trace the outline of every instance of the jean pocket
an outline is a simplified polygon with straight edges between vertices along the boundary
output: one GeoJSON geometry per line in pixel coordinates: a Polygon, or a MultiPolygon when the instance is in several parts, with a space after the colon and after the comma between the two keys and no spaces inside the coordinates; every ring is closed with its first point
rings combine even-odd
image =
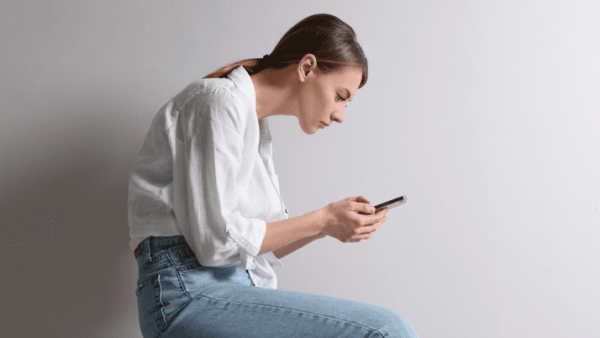
{"type": "Polygon", "coordinates": [[[163,293],[161,282],[161,275],[157,275],[147,283],[140,285],[136,293],[138,302],[138,308],[140,325],[143,337],[146,338],[152,338],[156,337],[166,329],[168,325],[165,314],[164,303],[162,299],[163,293]]]}

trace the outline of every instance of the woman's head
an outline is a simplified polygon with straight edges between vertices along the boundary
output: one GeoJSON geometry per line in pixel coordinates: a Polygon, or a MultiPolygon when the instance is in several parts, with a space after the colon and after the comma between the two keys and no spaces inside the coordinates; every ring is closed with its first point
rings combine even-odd
{"type": "Polygon", "coordinates": [[[368,67],[367,60],[352,28],[335,16],[327,14],[316,14],[301,20],[285,33],[268,57],[259,59],[247,59],[234,63],[208,75],[204,78],[225,77],[232,70],[242,65],[252,77],[257,97],[257,114],[259,119],[273,115],[296,115],[304,132],[311,134],[324,125],[328,125],[334,121],[342,123],[346,104],[355,94],[356,90],[364,86],[368,77],[368,67]]]}
{"type": "Polygon", "coordinates": [[[363,71],[359,89],[366,84],[368,76],[368,67],[367,60],[356,38],[356,34],[352,28],[334,15],[326,14],[316,14],[303,19],[287,31],[267,58],[246,59],[222,68],[206,76],[205,78],[225,77],[230,71],[239,66],[243,66],[250,75],[257,73],[267,68],[280,69],[285,68],[293,64],[298,64],[308,53],[315,56],[320,73],[330,73],[346,66],[360,67],[363,71]]]}

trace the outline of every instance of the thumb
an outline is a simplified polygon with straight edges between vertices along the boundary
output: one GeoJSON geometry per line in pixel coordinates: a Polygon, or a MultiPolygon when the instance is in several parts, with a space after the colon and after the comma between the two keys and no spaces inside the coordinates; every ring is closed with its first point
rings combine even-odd
{"type": "Polygon", "coordinates": [[[366,203],[370,204],[369,200],[364,196],[360,195],[362,196],[352,197],[351,199],[352,201],[366,203]]]}

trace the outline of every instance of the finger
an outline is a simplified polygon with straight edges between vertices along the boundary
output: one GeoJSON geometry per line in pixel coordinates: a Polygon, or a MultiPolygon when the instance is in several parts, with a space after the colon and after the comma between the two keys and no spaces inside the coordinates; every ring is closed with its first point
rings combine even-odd
{"type": "Polygon", "coordinates": [[[375,224],[381,221],[385,216],[385,214],[380,212],[379,212],[375,214],[366,215],[362,217],[364,217],[363,222],[364,225],[370,225],[375,224]]]}
{"type": "Polygon", "coordinates": [[[387,206],[386,207],[380,208],[376,210],[376,213],[380,213],[386,211],[386,213],[389,209],[387,206]]]}
{"type": "Polygon", "coordinates": [[[390,209],[386,206],[387,207],[380,208],[375,211],[375,215],[383,215],[385,216],[389,210],[390,209]]]}
{"type": "Polygon", "coordinates": [[[354,242],[359,242],[361,240],[365,240],[370,238],[372,234],[373,233],[364,233],[366,234],[357,235],[353,236],[349,241],[354,242]]]}
{"type": "Polygon", "coordinates": [[[368,226],[364,226],[356,230],[356,233],[359,235],[375,232],[383,223],[384,222],[378,222],[376,223],[368,226]]]}
{"type": "Polygon", "coordinates": [[[363,217],[361,221],[359,222],[362,222],[362,227],[366,227],[375,225],[376,224],[386,222],[384,221],[388,219],[387,218],[384,213],[377,213],[377,214],[361,216],[363,217]]]}
{"type": "Polygon", "coordinates": [[[361,213],[368,214],[373,214],[375,211],[374,207],[369,204],[370,203],[362,202],[351,202],[351,210],[361,213]]]}
{"type": "Polygon", "coordinates": [[[370,204],[369,200],[364,196],[360,195],[362,196],[359,196],[351,197],[350,200],[355,202],[359,202],[366,203],[370,204]]]}
{"type": "Polygon", "coordinates": [[[370,204],[370,201],[364,196],[359,196],[358,199],[359,197],[359,201],[366,202],[364,203],[370,204]]]}

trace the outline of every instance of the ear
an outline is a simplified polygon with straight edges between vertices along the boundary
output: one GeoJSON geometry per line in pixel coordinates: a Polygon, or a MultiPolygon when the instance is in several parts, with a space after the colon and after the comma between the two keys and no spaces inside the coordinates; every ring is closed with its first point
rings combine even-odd
{"type": "Polygon", "coordinates": [[[317,68],[317,62],[316,57],[312,54],[306,54],[300,61],[298,65],[298,72],[299,78],[301,82],[305,82],[308,77],[315,73],[315,72],[317,68]]]}

